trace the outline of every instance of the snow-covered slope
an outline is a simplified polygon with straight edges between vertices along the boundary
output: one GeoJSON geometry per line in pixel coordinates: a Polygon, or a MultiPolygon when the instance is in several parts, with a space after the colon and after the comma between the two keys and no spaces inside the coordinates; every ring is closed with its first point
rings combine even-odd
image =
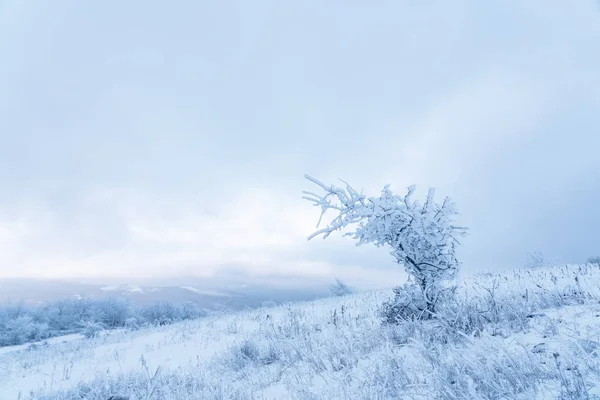
{"type": "Polygon", "coordinates": [[[481,274],[467,279],[460,289],[454,318],[438,322],[406,322],[396,326],[382,326],[377,315],[381,303],[390,297],[391,291],[367,292],[349,296],[254,310],[140,331],[120,331],[95,339],[70,340],[30,349],[19,348],[0,355],[0,399],[105,399],[114,394],[128,395],[132,399],[455,399],[565,399],[600,398],[600,271],[597,266],[564,266],[545,269],[511,271],[499,274],[481,274]]]}

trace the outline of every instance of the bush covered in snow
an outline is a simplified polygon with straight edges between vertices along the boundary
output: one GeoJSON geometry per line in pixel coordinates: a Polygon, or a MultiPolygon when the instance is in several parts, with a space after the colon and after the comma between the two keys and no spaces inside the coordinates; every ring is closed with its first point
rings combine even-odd
{"type": "Polygon", "coordinates": [[[4,315],[0,322],[0,346],[7,346],[21,344],[27,342],[40,340],[48,337],[48,327],[46,323],[37,321],[30,315],[26,314],[22,314],[11,318],[4,315]]]}
{"type": "Polygon", "coordinates": [[[594,256],[596,257],[592,257],[588,258],[587,263],[590,264],[596,265],[600,266],[600,256],[594,256]]]}
{"type": "Polygon", "coordinates": [[[337,278],[335,283],[330,285],[329,286],[330,291],[333,296],[343,296],[351,294],[355,292],[353,289],[341,280],[337,278]]]}
{"type": "Polygon", "coordinates": [[[179,321],[198,318],[206,316],[206,312],[192,303],[177,304],[169,302],[159,302],[142,307],[135,308],[125,299],[108,297],[94,300],[89,298],[69,299],[61,299],[47,303],[38,307],[26,307],[20,304],[7,304],[0,307],[0,346],[16,345],[72,333],[81,333],[88,337],[95,337],[99,331],[106,329],[125,328],[133,330],[145,325],[163,325],[179,321]]]}
{"type": "Polygon", "coordinates": [[[537,250],[535,250],[535,251],[529,254],[529,259],[526,265],[525,266],[529,268],[538,268],[550,266],[553,262],[547,258],[541,251],[537,250]]]}
{"type": "Polygon", "coordinates": [[[101,323],[92,321],[86,321],[81,323],[82,327],[82,331],[81,333],[87,338],[93,338],[97,337],[100,333],[100,332],[104,330],[104,326],[101,323]]]}

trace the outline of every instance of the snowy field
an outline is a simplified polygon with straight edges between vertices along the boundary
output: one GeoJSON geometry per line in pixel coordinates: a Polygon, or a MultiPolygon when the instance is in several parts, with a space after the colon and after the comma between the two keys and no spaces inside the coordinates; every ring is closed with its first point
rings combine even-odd
{"type": "Polygon", "coordinates": [[[458,299],[440,321],[407,322],[394,326],[383,326],[377,316],[380,305],[391,297],[392,291],[375,291],[341,297],[255,310],[137,331],[117,331],[92,340],[79,337],[55,338],[49,345],[6,348],[0,353],[0,399],[107,399],[110,395],[119,394],[135,399],[482,399],[600,399],[600,267],[591,265],[530,269],[469,277],[460,287],[458,299]]]}

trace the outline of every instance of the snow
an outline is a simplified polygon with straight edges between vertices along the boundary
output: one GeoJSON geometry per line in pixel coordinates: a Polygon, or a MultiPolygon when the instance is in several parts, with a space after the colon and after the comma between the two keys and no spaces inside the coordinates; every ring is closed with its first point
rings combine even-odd
{"type": "Polygon", "coordinates": [[[145,291],[139,286],[131,284],[127,284],[124,288],[125,290],[131,293],[142,293],[145,291]]]}
{"type": "MultiPolygon", "coordinates": [[[[125,292],[134,293],[143,293],[144,291],[140,286],[132,284],[124,284],[126,285],[110,286],[105,286],[100,288],[100,290],[105,291],[118,291],[120,290],[125,292]]],[[[152,290],[155,291],[157,290],[152,290]]]]}
{"type": "Polygon", "coordinates": [[[79,340],[83,338],[83,336],[79,334],[71,334],[67,335],[64,335],[51,338],[41,341],[19,345],[0,347],[0,356],[13,352],[17,352],[19,351],[26,350],[33,345],[43,346],[50,345],[54,345],[60,343],[64,343],[72,341],[79,340]]]}
{"type": "Polygon", "coordinates": [[[213,296],[220,296],[222,297],[229,296],[228,294],[224,293],[214,290],[205,289],[201,289],[191,286],[183,286],[180,288],[199,294],[213,296]]]}
{"type": "Polygon", "coordinates": [[[480,315],[486,310],[488,320],[483,329],[462,333],[451,331],[433,321],[409,322],[391,327],[382,326],[377,314],[380,304],[391,296],[391,291],[371,291],[340,297],[241,312],[137,331],[119,331],[94,339],[83,339],[77,335],[49,340],[49,346],[14,346],[0,352],[0,398],[8,400],[30,395],[41,400],[70,398],[68,392],[84,382],[91,398],[107,398],[112,394],[123,394],[135,399],[221,398],[274,399],[310,398],[345,399],[407,398],[427,399],[444,392],[444,398],[484,398],[539,399],[580,398],[600,398],[600,290],[600,268],[588,266],[562,266],[553,268],[508,271],[500,274],[480,274],[467,279],[459,286],[460,314],[480,315]]]}

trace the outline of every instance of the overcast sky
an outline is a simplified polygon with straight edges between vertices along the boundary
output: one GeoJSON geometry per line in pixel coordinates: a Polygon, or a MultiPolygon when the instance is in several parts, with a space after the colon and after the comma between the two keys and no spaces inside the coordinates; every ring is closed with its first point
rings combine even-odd
{"type": "Polygon", "coordinates": [[[251,275],[342,277],[353,283],[378,282],[391,286],[402,275],[386,249],[356,248],[351,241],[336,237],[308,242],[319,213],[299,196],[310,184],[302,176],[306,172],[328,182],[341,178],[375,196],[386,182],[401,193],[414,182],[423,194],[429,185],[454,198],[470,233],[460,251],[464,270],[521,268],[536,248],[556,262],[580,262],[600,251],[600,10],[595,0],[493,1],[307,0],[301,1],[51,1],[0,0],[0,276],[73,277],[108,277],[206,275],[236,270],[251,275]]]}

